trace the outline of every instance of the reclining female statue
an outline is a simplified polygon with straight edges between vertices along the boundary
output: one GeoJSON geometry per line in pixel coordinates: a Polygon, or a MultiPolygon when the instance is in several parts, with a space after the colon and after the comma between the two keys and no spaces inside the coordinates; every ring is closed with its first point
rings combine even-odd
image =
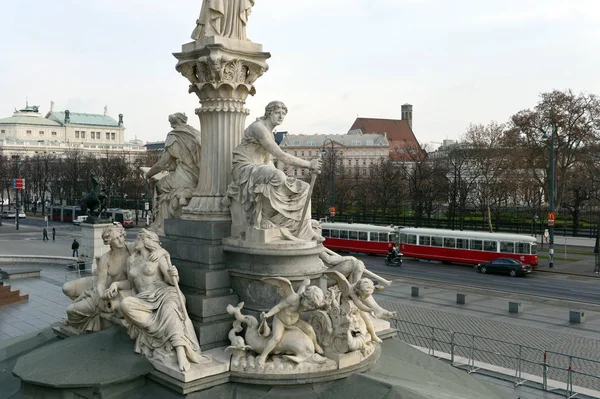
{"type": "Polygon", "coordinates": [[[273,132],[276,126],[282,123],[287,113],[287,108],[282,102],[274,101],[267,105],[264,115],[248,126],[244,132],[242,141],[233,152],[232,182],[228,188],[226,200],[232,205],[237,202],[242,208],[246,218],[245,225],[263,229],[279,227],[287,228],[296,237],[307,241],[321,238],[313,231],[310,221],[310,207],[302,220],[303,211],[309,192],[309,184],[292,177],[287,177],[285,173],[274,166],[273,157],[288,165],[310,169],[318,173],[321,167],[321,160],[317,158],[309,161],[290,155],[281,150],[275,141],[273,132]]]}
{"type": "Polygon", "coordinates": [[[185,307],[185,300],[178,287],[178,270],[171,265],[169,253],[161,247],[157,233],[142,228],[134,244],[135,251],[129,261],[127,270],[128,280],[118,282],[111,285],[109,291],[111,298],[121,290],[132,289],[132,295],[122,300],[120,307],[130,337],[136,340],[135,351],[149,357],[170,356],[174,351],[180,371],[188,371],[191,367],[190,362],[199,363],[202,359],[198,341],[185,307]]]}

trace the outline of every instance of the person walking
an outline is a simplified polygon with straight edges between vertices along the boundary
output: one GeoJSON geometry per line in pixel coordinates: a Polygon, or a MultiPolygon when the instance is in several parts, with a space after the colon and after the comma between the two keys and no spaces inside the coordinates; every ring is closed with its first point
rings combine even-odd
{"type": "Polygon", "coordinates": [[[55,228],[52,228],[52,238],[53,236],[52,240],[55,241],[56,232],[55,228]]]}
{"type": "Polygon", "coordinates": [[[47,230],[46,228],[43,228],[43,241],[49,240],[47,230]]]}
{"type": "Polygon", "coordinates": [[[77,240],[75,238],[74,240],[71,247],[72,251],[73,251],[72,254],[73,257],[78,257],[78,252],[79,244],[77,240]]]}

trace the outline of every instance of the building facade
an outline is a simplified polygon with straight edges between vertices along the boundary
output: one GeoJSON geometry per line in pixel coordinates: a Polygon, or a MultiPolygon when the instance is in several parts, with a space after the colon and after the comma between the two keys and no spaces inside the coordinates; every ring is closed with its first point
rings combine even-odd
{"type": "Polygon", "coordinates": [[[0,119],[0,155],[10,156],[33,156],[39,153],[51,153],[59,156],[67,151],[74,150],[79,150],[97,155],[104,155],[112,153],[141,153],[146,151],[145,147],[139,141],[125,142],[125,128],[123,124],[123,117],[120,113],[118,122],[107,114],[106,107],[104,114],[75,113],[68,110],[62,111],[53,111],[53,103],[49,112],[44,117],[39,111],[39,106],[27,106],[20,110],[15,110],[13,116],[0,119]]]}

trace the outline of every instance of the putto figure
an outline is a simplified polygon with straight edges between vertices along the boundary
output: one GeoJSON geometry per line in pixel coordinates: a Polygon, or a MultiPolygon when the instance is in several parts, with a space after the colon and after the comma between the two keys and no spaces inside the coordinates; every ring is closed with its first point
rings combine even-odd
{"type": "Polygon", "coordinates": [[[275,141],[273,132],[275,128],[283,122],[288,110],[282,102],[274,101],[267,105],[264,115],[248,126],[244,132],[242,141],[233,152],[232,182],[228,188],[226,200],[231,205],[234,224],[246,225],[263,229],[279,227],[287,228],[294,236],[303,240],[320,240],[321,238],[312,228],[310,221],[310,208],[303,214],[305,206],[310,207],[310,202],[306,201],[309,194],[309,184],[295,178],[286,176],[284,172],[276,168],[273,162],[273,156],[285,164],[318,171],[321,167],[321,159],[314,159],[309,161],[290,155],[281,150],[275,141]],[[234,207],[240,208],[243,215],[237,215],[234,207]],[[235,220],[245,217],[245,221],[235,220]]]}
{"type": "Polygon", "coordinates": [[[134,296],[126,297],[121,303],[121,309],[129,335],[136,340],[135,351],[151,358],[169,357],[174,351],[180,371],[188,371],[191,367],[190,362],[200,363],[202,359],[197,338],[185,307],[185,300],[178,287],[178,271],[171,263],[169,253],[161,247],[158,236],[153,232],[142,228],[135,242],[135,252],[130,258],[127,271],[128,280],[119,282],[109,288],[111,296],[124,289],[131,289],[134,296]]]}
{"type": "Polygon", "coordinates": [[[323,350],[318,343],[312,326],[300,318],[302,313],[307,310],[318,308],[324,304],[324,295],[320,288],[314,286],[310,286],[310,280],[307,279],[303,281],[298,289],[298,292],[294,292],[291,282],[285,278],[279,277],[269,277],[261,280],[276,286],[283,294],[284,298],[268,312],[261,314],[261,323],[266,329],[266,320],[273,316],[272,329],[272,334],[257,359],[257,364],[263,367],[267,357],[280,342],[284,336],[286,331],[298,329],[308,336],[313,343],[315,352],[319,354],[323,354],[323,350]]]}
{"type": "Polygon", "coordinates": [[[251,10],[255,2],[254,0],[203,0],[200,16],[196,22],[196,27],[191,36],[192,39],[197,40],[209,36],[219,36],[241,40],[248,40],[246,33],[246,27],[251,10]]]}
{"type": "Polygon", "coordinates": [[[107,306],[111,297],[108,291],[109,286],[128,279],[126,273],[128,258],[134,250],[125,243],[125,231],[122,226],[111,225],[102,231],[102,237],[104,244],[110,246],[110,250],[100,257],[97,266],[97,276],[86,277],[66,282],[63,286],[63,293],[75,301],[67,307],[67,320],[63,323],[68,325],[80,332],[93,331],[100,331],[103,327],[102,316],[113,316],[109,313],[116,311],[118,315],[118,304],[123,297],[128,295],[127,291],[120,292],[119,296],[113,294],[111,306],[107,306]]]}
{"type": "Polygon", "coordinates": [[[168,116],[173,131],[168,133],[165,143],[164,152],[158,162],[145,172],[146,178],[150,178],[164,171],[170,171],[167,175],[162,177],[156,182],[155,187],[157,194],[157,204],[155,208],[155,220],[150,229],[155,231],[162,232],[164,227],[164,220],[168,218],[180,218],[183,205],[187,205],[197,185],[199,176],[200,149],[201,143],[200,134],[198,130],[187,124],[188,117],[183,113],[176,113],[168,116]]]}

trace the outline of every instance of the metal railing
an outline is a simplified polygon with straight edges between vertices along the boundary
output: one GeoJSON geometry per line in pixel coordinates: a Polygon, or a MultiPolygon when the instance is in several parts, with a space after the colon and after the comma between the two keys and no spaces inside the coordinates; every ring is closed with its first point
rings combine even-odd
{"type": "Polygon", "coordinates": [[[455,332],[445,329],[407,321],[397,318],[391,320],[399,338],[409,344],[420,348],[436,358],[448,360],[453,366],[464,369],[469,373],[479,373],[511,379],[515,386],[526,385],[563,395],[567,398],[600,398],[600,360],[589,359],[568,354],[536,348],[516,343],[463,332],[455,332]]]}
{"type": "Polygon", "coordinates": [[[65,282],[73,279],[78,278],[89,276],[93,274],[92,267],[92,262],[78,261],[71,263],[64,266],[65,276],[65,282]]]}

